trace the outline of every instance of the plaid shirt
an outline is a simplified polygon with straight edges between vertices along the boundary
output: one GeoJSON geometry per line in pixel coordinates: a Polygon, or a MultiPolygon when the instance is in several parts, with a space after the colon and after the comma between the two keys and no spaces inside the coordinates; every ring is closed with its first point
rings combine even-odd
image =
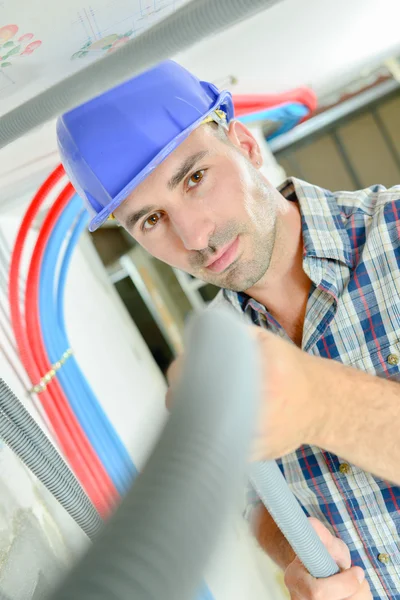
{"type": "MultiPolygon", "coordinates": [[[[362,191],[332,193],[296,179],[289,179],[279,191],[289,200],[298,201],[301,212],[304,245],[303,266],[312,283],[305,319],[302,346],[303,350],[314,355],[332,359],[385,378],[400,379],[400,185],[388,190],[382,186],[375,186],[362,191]]],[[[303,446],[296,452],[286,456],[278,462],[291,488],[307,515],[316,517],[326,525],[334,535],[343,539],[350,549],[353,563],[365,569],[374,599],[400,599],[400,487],[378,478],[337,456],[316,447],[303,446]]],[[[245,294],[222,290],[215,303],[229,304],[243,313],[248,320],[283,337],[288,337],[280,325],[264,307],[245,294]]],[[[253,490],[249,492],[247,515],[258,501],[253,490]]],[[[386,444],[384,432],[376,432],[381,436],[381,443],[386,444]]],[[[399,417],[400,413],[400,390],[399,386],[399,417]]]]}

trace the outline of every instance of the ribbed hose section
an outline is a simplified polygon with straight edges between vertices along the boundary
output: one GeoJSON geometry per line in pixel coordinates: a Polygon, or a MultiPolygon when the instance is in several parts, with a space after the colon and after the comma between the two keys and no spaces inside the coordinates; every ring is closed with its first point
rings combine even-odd
{"type": "Polygon", "coordinates": [[[65,584],[54,596],[55,600],[194,600],[204,569],[234,501],[243,484],[259,389],[256,346],[245,327],[232,316],[225,313],[210,311],[191,323],[184,373],[174,398],[174,408],[163,432],[145,467],[119,508],[87,555],[71,574],[65,584]]]}
{"type": "Polygon", "coordinates": [[[277,464],[273,461],[253,463],[250,467],[250,479],[253,487],[278,526],[305,567],[314,578],[325,578],[340,572],[338,567],[314,530],[289,487],[277,464]]]}
{"type": "Polygon", "coordinates": [[[102,521],[96,510],[72,472],[65,463],[51,443],[25,408],[16,397],[4,381],[0,377],[0,436],[6,443],[54,496],[88,536],[93,540],[102,528],[102,521]]]}
{"type": "Polygon", "coordinates": [[[281,0],[192,0],[171,15],[119,49],[60,82],[0,118],[0,149],[34,128],[119,84],[163,60],[170,57],[207,37],[212,35],[264,10],[281,0]]]}
{"type": "Polygon", "coordinates": [[[77,496],[81,497],[83,503],[87,503],[88,507],[94,507],[81,485],[65,461],[33,418],[1,377],[0,380],[0,409],[8,415],[11,420],[15,423],[25,436],[34,441],[39,450],[53,465],[70,487],[74,489],[77,496]]]}

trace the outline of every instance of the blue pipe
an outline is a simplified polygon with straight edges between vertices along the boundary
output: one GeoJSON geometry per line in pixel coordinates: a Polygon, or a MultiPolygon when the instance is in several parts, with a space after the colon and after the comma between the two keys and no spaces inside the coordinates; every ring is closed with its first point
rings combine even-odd
{"type": "MultiPolygon", "coordinates": [[[[58,287],[56,300],[58,328],[62,334],[64,347],[69,347],[69,343],[65,319],[65,292],[68,272],[73,253],[82,233],[86,226],[88,219],[88,215],[85,210],[79,217],[66,248],[59,273],[58,287]]],[[[88,396],[91,403],[98,412],[104,428],[113,444],[117,454],[123,466],[123,475],[126,484],[130,483],[133,477],[137,476],[137,470],[125,446],[114,428],[110,423],[105,413],[97,400],[93,391],[89,383],[77,364],[75,358],[71,357],[80,373],[82,384],[88,396]]]]}
{"type": "Polygon", "coordinates": [[[296,126],[302,118],[308,115],[310,111],[306,106],[298,102],[289,102],[260,111],[249,113],[238,117],[238,120],[245,124],[249,124],[261,121],[271,122],[275,124],[275,128],[266,138],[268,141],[288,131],[296,126]]]}
{"type": "MultiPolygon", "coordinates": [[[[58,258],[71,222],[76,216],[76,212],[81,210],[81,204],[79,200],[74,198],[66,208],[62,216],[57,223],[47,246],[42,265],[39,292],[40,314],[43,334],[49,357],[52,363],[57,362],[68,347],[62,344],[59,331],[54,322],[54,301],[57,278],[56,274],[58,258]]],[[[70,358],[58,373],[58,378],[80,423],[112,479],[116,485],[112,464],[112,458],[106,455],[107,447],[104,439],[96,440],[97,436],[87,403],[82,395],[73,364],[70,358]]]]}
{"type": "MultiPolygon", "coordinates": [[[[116,447],[115,440],[118,436],[100,406],[74,358],[70,357],[58,373],[58,378],[80,423],[92,445],[119,492],[124,493],[136,470],[126,450],[120,442],[116,447]],[[128,459],[130,464],[128,468],[128,459]]],[[[56,299],[59,299],[57,277],[57,265],[60,253],[71,224],[76,221],[75,227],[77,234],[72,237],[68,245],[69,251],[66,257],[68,263],[87,218],[84,212],[76,222],[77,213],[82,213],[82,203],[78,196],[74,198],[64,211],[53,231],[44,255],[41,271],[39,295],[40,316],[46,348],[51,362],[56,363],[68,347],[69,343],[66,333],[59,326],[57,315],[56,299]]],[[[63,284],[65,288],[67,266],[59,270],[58,277],[63,273],[63,284]]],[[[62,265],[66,262],[64,253],[62,265]]]]}

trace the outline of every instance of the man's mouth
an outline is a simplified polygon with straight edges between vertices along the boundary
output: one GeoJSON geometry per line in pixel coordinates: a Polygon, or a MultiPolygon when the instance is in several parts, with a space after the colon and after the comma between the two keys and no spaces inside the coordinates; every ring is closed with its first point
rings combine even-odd
{"type": "Polygon", "coordinates": [[[229,267],[233,263],[237,256],[239,245],[239,237],[235,237],[237,238],[225,246],[214,256],[212,258],[205,267],[207,269],[215,273],[221,273],[229,267]]]}

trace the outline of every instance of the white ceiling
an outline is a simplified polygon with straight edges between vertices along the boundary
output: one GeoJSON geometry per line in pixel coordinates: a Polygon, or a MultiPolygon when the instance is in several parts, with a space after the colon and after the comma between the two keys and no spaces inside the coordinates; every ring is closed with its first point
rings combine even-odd
{"type": "Polygon", "coordinates": [[[302,85],[310,86],[321,96],[355,76],[364,68],[378,63],[384,58],[400,52],[400,0],[284,0],[263,13],[209,40],[190,49],[177,57],[183,65],[194,70],[198,76],[217,80],[227,75],[236,75],[239,84],[233,90],[241,93],[255,93],[278,92],[302,85]]]}
{"type": "MultiPolygon", "coordinates": [[[[211,39],[206,40],[174,58],[201,77],[222,84],[233,74],[239,82],[231,90],[240,93],[263,93],[283,91],[300,85],[309,85],[322,95],[356,76],[365,68],[374,66],[384,58],[400,52],[400,0],[284,0],[265,12],[211,39]]],[[[56,82],[104,55],[109,49],[101,46],[123,43],[126,39],[117,37],[126,33],[133,37],[181,5],[186,0],[71,0],[64,2],[49,0],[0,0],[0,34],[0,40],[14,34],[0,51],[0,115],[4,113],[56,82]],[[1,28],[15,24],[19,30],[5,29],[1,28]],[[1,70],[3,62],[10,63],[1,70]]],[[[0,202],[7,202],[32,190],[57,161],[53,122],[0,151],[0,202]]]]}

